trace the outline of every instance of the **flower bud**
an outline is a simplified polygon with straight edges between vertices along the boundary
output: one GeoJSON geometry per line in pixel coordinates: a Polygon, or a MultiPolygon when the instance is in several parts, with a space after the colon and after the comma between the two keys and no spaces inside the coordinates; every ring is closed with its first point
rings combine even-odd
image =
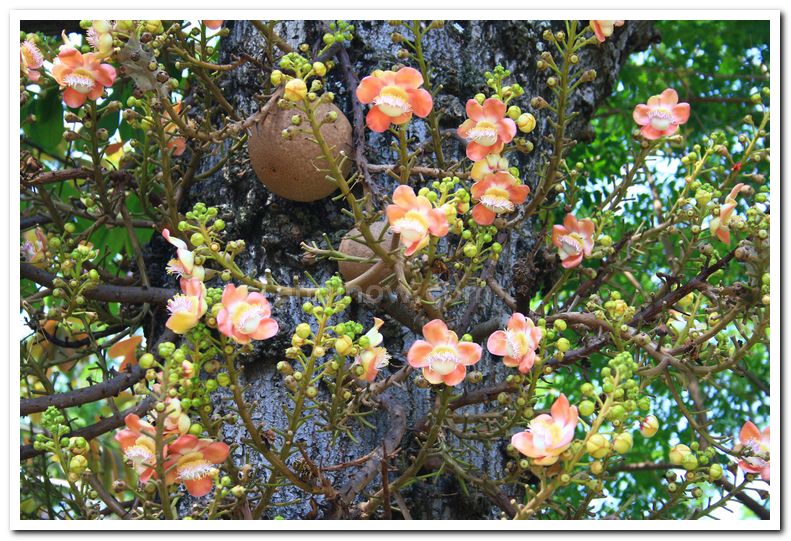
{"type": "Polygon", "coordinates": [[[598,433],[591,436],[586,443],[586,450],[592,457],[597,459],[602,458],[608,454],[610,450],[610,443],[604,435],[598,433]]]}
{"type": "Polygon", "coordinates": [[[322,62],[314,62],[312,66],[314,71],[318,76],[322,77],[327,74],[327,70],[326,65],[322,62]]]}
{"type": "Polygon", "coordinates": [[[653,415],[649,415],[643,419],[640,424],[640,431],[643,436],[649,438],[654,436],[657,432],[659,428],[659,422],[657,418],[653,415]]]}
{"type": "Polygon", "coordinates": [[[613,444],[613,448],[616,453],[621,454],[625,454],[630,451],[633,445],[633,438],[631,434],[627,432],[624,432],[617,435],[614,439],[613,444]]]}
{"type": "Polygon", "coordinates": [[[285,86],[285,91],[284,95],[286,99],[293,102],[297,102],[301,101],[306,97],[308,92],[306,83],[302,79],[296,78],[287,82],[285,86]]]}
{"type": "Polygon", "coordinates": [[[678,444],[672,448],[669,453],[669,459],[672,464],[677,465],[681,465],[684,459],[687,455],[691,454],[691,449],[686,445],[682,444],[678,444]]]}
{"type": "Polygon", "coordinates": [[[352,349],[354,345],[352,340],[348,335],[343,335],[335,340],[334,346],[336,350],[339,355],[344,356],[348,354],[352,349]]]}
{"type": "Polygon", "coordinates": [[[681,466],[688,471],[694,470],[698,467],[699,463],[697,458],[694,454],[690,452],[690,453],[684,456],[681,462],[681,466]]]}
{"type": "Polygon", "coordinates": [[[516,120],[517,126],[521,132],[526,133],[530,133],[535,129],[536,125],[536,119],[532,114],[528,113],[522,113],[516,120]]]}

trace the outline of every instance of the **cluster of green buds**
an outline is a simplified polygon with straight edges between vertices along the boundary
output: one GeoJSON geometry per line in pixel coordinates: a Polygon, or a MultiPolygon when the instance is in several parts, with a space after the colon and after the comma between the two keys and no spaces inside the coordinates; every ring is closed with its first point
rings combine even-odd
{"type": "MultiPolygon", "coordinates": [[[[298,52],[291,52],[283,56],[279,62],[280,70],[273,70],[270,76],[270,81],[275,88],[283,85],[284,99],[279,102],[279,106],[285,109],[292,103],[299,103],[306,99],[314,103],[318,98],[318,94],[323,88],[323,79],[329,70],[334,67],[334,62],[330,60],[325,62],[319,61],[312,61],[298,52]]],[[[329,95],[327,101],[334,99],[333,93],[324,93],[329,95]]]]}
{"type": "Polygon", "coordinates": [[[566,321],[560,318],[552,320],[552,325],[548,327],[546,318],[540,318],[537,323],[542,332],[542,340],[540,346],[542,350],[550,346],[554,346],[555,350],[554,356],[559,360],[563,359],[566,352],[570,350],[572,345],[570,340],[562,335],[568,329],[568,325],[566,321]]]}
{"type": "MultiPolygon", "coordinates": [[[[224,237],[222,233],[225,229],[226,225],[223,219],[218,218],[218,209],[214,207],[207,207],[203,202],[199,202],[194,205],[193,209],[185,214],[186,219],[179,222],[177,226],[180,232],[190,233],[189,243],[194,249],[194,264],[201,266],[210,258],[221,264],[225,269],[219,274],[224,281],[228,281],[233,277],[229,268],[237,255],[245,250],[246,246],[244,240],[237,240],[224,243],[224,237]]],[[[216,304],[217,295],[215,291],[212,298],[216,304]]],[[[208,303],[211,298],[207,298],[208,303]]]]}
{"type": "Polygon", "coordinates": [[[36,435],[33,444],[35,450],[53,453],[56,460],[61,466],[71,482],[76,482],[88,468],[89,464],[86,456],[90,449],[88,441],[82,436],[66,436],[70,430],[66,423],[66,417],[56,408],[51,406],[42,413],[41,424],[45,431],[36,435]]]}
{"type": "Polygon", "coordinates": [[[61,275],[53,280],[53,297],[61,300],[63,304],[63,313],[57,314],[64,317],[80,312],[87,302],[85,293],[99,283],[101,277],[96,269],[91,267],[91,262],[98,257],[98,252],[90,242],[77,240],[71,236],[76,230],[76,226],[72,222],[64,225],[64,236],[50,238],[47,246],[53,251],[53,261],[61,275]]]}
{"type": "Polygon", "coordinates": [[[698,442],[692,442],[689,446],[682,444],[677,444],[668,451],[668,458],[670,463],[684,470],[683,478],[679,479],[679,473],[675,470],[668,471],[665,477],[668,483],[667,489],[671,494],[680,491],[688,491],[692,497],[699,498],[703,495],[703,489],[695,484],[714,483],[722,478],[724,471],[722,465],[714,460],[716,453],[715,447],[708,447],[702,451],[698,442]]]}
{"type": "MultiPolygon", "coordinates": [[[[494,92],[494,96],[501,100],[507,105],[512,99],[520,97],[524,94],[524,90],[518,83],[504,84],[504,81],[511,76],[511,71],[498,64],[492,71],[486,71],[484,75],[486,86],[490,88],[494,92]]],[[[514,121],[521,115],[521,109],[514,121]]],[[[525,132],[529,133],[530,130],[525,132]]]]}
{"type": "MultiPolygon", "coordinates": [[[[639,420],[643,437],[652,437],[658,428],[658,420],[653,416],[646,417],[640,421],[640,417],[650,410],[651,404],[648,396],[643,396],[638,380],[635,375],[638,366],[629,352],[622,352],[611,359],[606,367],[601,369],[600,389],[596,388],[593,383],[586,382],[579,388],[584,398],[580,403],[578,409],[580,416],[591,417],[596,413],[596,420],[599,424],[599,429],[589,437],[586,443],[586,452],[598,462],[613,454],[624,455],[630,451],[634,442],[631,429],[639,420]],[[605,421],[612,427],[608,433],[601,432],[601,427],[605,421]]],[[[589,468],[595,474],[601,473],[604,463],[598,464],[594,461],[589,468]]]]}
{"type": "Polygon", "coordinates": [[[328,48],[335,44],[341,44],[351,42],[354,38],[354,33],[355,29],[354,25],[342,20],[337,20],[339,21],[330,22],[329,27],[330,32],[325,33],[322,38],[325,48],[322,52],[326,52],[328,48]]]}

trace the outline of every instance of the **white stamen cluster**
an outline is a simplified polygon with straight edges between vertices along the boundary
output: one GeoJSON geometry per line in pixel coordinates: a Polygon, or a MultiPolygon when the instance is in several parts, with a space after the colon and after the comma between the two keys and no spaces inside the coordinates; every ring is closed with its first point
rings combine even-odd
{"type": "Polygon", "coordinates": [[[205,460],[195,460],[178,467],[178,476],[182,481],[199,480],[212,474],[214,469],[213,464],[205,460]]]}
{"type": "Polygon", "coordinates": [[[392,107],[401,110],[405,113],[411,111],[411,107],[408,102],[398,97],[393,95],[386,94],[384,95],[380,95],[375,98],[373,102],[375,106],[381,106],[392,107]]]}
{"type": "Polygon", "coordinates": [[[87,93],[94,87],[94,80],[88,76],[72,73],[65,76],[64,81],[68,86],[81,93],[87,93]]]}
{"type": "Polygon", "coordinates": [[[486,208],[498,214],[507,213],[511,212],[515,209],[515,205],[508,199],[498,196],[493,196],[485,194],[481,197],[480,201],[486,208]]]}
{"type": "Polygon", "coordinates": [[[186,295],[178,294],[168,301],[168,310],[171,314],[179,312],[187,312],[192,310],[193,306],[193,299],[186,295]]]}

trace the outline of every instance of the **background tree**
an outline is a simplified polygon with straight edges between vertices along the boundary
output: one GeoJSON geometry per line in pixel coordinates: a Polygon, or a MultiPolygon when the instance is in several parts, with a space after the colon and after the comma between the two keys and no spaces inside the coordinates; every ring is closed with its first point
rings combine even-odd
{"type": "MultiPolygon", "coordinates": [[[[282,54],[299,51],[309,59],[335,63],[324,84],[353,127],[353,168],[363,180],[354,192],[381,204],[397,185],[404,152],[391,135],[366,131],[363,107],[353,96],[361,77],[403,61],[422,70],[435,108],[425,122],[413,122],[406,133],[408,149],[416,149],[410,180],[416,188],[463,169],[464,147],[455,130],[465,118],[464,104],[505,71],[525,92],[513,102],[536,116],[537,125],[511,157],[523,181],[546,199],[544,208],[495,236],[503,251],[480,270],[484,287],[456,287],[459,303],[444,314],[449,327],[480,342],[505,323],[512,310],[560,320],[575,348],[547,360],[551,387],[579,400],[579,382],[602,368],[613,355],[600,353],[608,335],[564,315],[582,298],[616,301],[621,290],[635,293],[629,302],[642,308],[637,328],[660,340],[670,332],[656,301],[672,297],[672,306],[694,290],[685,261],[696,254],[665,239],[639,254],[624,256],[644,229],[664,224],[666,212],[686,189],[672,155],[695,161],[676,141],[661,147],[656,162],[634,162],[640,145],[632,143],[632,108],[667,87],[674,87],[694,111],[685,133],[688,148],[728,124],[721,146],[748,148],[739,119],[759,109],[753,97],[767,81],[768,23],[747,23],[735,39],[729,22],[627,22],[603,43],[581,49],[575,63],[593,71],[581,88],[569,93],[565,109],[573,115],[561,139],[541,101],[556,103],[541,53],[556,55],[544,32],[570,32],[563,22],[451,21],[444,23],[355,21],[345,40],[343,26],[320,22],[226,22],[219,41],[200,26],[192,46],[178,38],[155,46],[161,30],[152,26],[138,51],[122,48],[119,75],[108,97],[122,106],[90,107],[86,118],[65,108],[58,87],[42,83],[38,92],[23,93],[22,231],[41,225],[91,242],[99,252],[83,256],[100,276],[84,291],[82,315],[49,328],[46,322],[64,314],[42,300],[41,288],[62,289],[53,273],[23,262],[22,305],[36,334],[25,342],[22,357],[23,412],[36,425],[35,415],[54,404],[68,413],[68,428],[112,447],[106,433],[123,425],[124,413],[150,411],[155,401],[135,399],[127,390],[146,375],[140,365],[116,375],[109,348],[140,329],[150,345],[174,340],[165,327],[167,301],[180,287],[165,267],[174,249],[156,230],[177,228],[182,216],[200,204],[216,209],[227,239],[243,240],[245,249],[235,260],[244,275],[298,288],[323,282],[337,272],[337,262],[322,258],[318,247],[336,246],[355,223],[335,197],[302,204],[273,195],[257,178],[240,135],[271,109],[276,88],[270,75],[282,54]],[[613,193],[624,210],[609,215],[607,235],[619,241],[594,274],[567,274],[544,238],[568,211],[584,217],[611,203],[613,193]],[[97,155],[98,141],[117,137],[133,146],[125,159],[97,155]],[[186,136],[185,152],[156,154],[157,140],[177,144],[171,130],[186,136]],[[152,91],[164,105],[147,125],[138,122],[152,91]],[[163,89],[166,84],[186,114],[180,125],[163,89]],[[146,57],[148,46],[163,52],[157,59],[146,57]],[[104,323],[100,329],[84,312],[104,323]],[[93,118],[103,132],[89,127],[93,118]],[[658,288],[657,275],[669,286],[658,288]]],[[[319,419],[307,420],[287,461],[309,484],[327,479],[334,492],[307,496],[293,481],[272,493],[273,501],[290,505],[260,511],[271,518],[355,518],[368,515],[420,518],[489,518],[517,513],[518,490],[495,482],[516,466],[505,444],[515,425],[497,426],[498,438],[443,433],[444,452],[418,461],[431,419],[433,391],[400,381],[408,374],[406,352],[432,313],[388,294],[376,300],[358,295],[345,316],[369,329],[375,316],[386,320],[381,329],[392,357],[381,375],[383,383],[354,439],[318,430],[319,419]],[[417,460],[417,476],[382,502],[381,493],[417,460]]],[[[561,488],[542,517],[683,518],[700,511],[694,506],[651,505],[666,497],[664,456],[670,440],[710,445],[707,430],[690,430],[693,421],[721,436],[751,418],[768,421],[768,356],[733,339],[748,352],[716,385],[728,385],[728,397],[705,380],[658,379],[650,388],[655,410],[663,414],[659,438],[637,440],[627,463],[613,465],[605,486],[581,491],[575,483],[561,488]],[[594,506],[600,488],[610,497],[594,506]]],[[[243,422],[216,422],[239,413],[232,388],[219,388],[202,418],[211,435],[232,444],[232,469],[257,479],[267,478],[270,461],[259,452],[262,446],[282,447],[283,409],[290,401],[280,364],[304,315],[300,297],[270,297],[281,332],[274,338],[257,343],[239,359],[241,394],[251,417],[243,422]]],[[[48,484],[49,460],[30,444],[22,447],[23,511],[37,517],[79,513],[86,505],[48,484]]],[[[481,383],[470,385],[455,406],[471,418],[487,415],[489,403],[499,403],[505,413],[519,408],[506,378],[513,372],[485,353],[481,383]]],[[[729,294],[755,297],[751,282],[737,286],[745,271],[724,251],[700,271],[734,287],[729,294]]],[[[108,465],[89,481],[109,509],[119,503],[100,489],[124,477],[120,455],[106,450],[91,457],[108,465]]],[[[755,515],[769,516],[758,498],[733,492],[755,515]]],[[[231,510],[233,514],[258,517],[255,497],[231,510]]],[[[41,49],[55,54],[55,41],[41,37],[41,49]]],[[[183,498],[177,512],[191,513],[190,498],[183,498]]],[[[525,483],[538,491],[538,479],[526,474],[525,483]]],[[[740,314],[757,302],[731,305],[740,314]]],[[[693,351],[680,339],[679,354],[693,351]]],[[[551,396],[542,386],[535,397],[551,396]]]]}

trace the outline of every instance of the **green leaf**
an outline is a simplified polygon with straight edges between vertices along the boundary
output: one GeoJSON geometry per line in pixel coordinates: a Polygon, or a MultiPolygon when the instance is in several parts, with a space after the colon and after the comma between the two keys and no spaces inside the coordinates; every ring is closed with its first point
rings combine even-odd
{"type": "Polygon", "coordinates": [[[61,142],[64,129],[64,123],[63,118],[64,110],[60,92],[55,87],[47,91],[36,100],[34,111],[36,116],[36,121],[29,126],[28,133],[29,137],[40,145],[44,150],[52,150],[61,142]]]}

